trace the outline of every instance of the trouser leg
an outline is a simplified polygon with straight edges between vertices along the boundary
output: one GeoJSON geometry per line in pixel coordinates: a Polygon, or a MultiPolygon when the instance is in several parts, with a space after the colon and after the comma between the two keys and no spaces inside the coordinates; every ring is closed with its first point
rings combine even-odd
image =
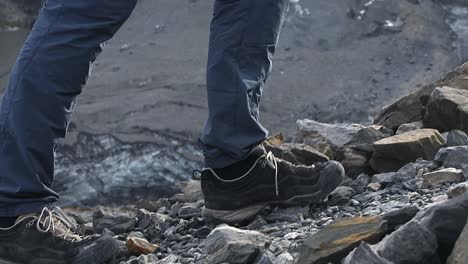
{"type": "Polygon", "coordinates": [[[205,167],[220,168],[230,165],[247,157],[253,147],[266,139],[268,132],[259,122],[259,107],[260,99],[265,82],[271,70],[273,57],[281,28],[290,0],[215,0],[214,15],[211,25],[210,40],[207,73],[207,86],[209,113],[208,119],[201,140],[205,157],[205,167]]]}
{"type": "Polygon", "coordinates": [[[64,141],[67,127],[76,104],[76,100],[87,80],[91,64],[101,50],[101,44],[111,38],[131,13],[137,0],[47,0],[44,5],[34,26],[22,49],[11,74],[9,83],[0,108],[0,216],[14,216],[37,211],[45,205],[57,201],[58,195],[51,189],[54,171],[54,152],[58,144],[64,141]]]}

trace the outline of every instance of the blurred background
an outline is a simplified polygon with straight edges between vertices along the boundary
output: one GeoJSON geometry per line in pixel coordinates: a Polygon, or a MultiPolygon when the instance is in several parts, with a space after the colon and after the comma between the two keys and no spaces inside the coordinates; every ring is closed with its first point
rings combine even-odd
{"type": "MultiPolygon", "coordinates": [[[[106,48],[95,64],[93,74],[82,96],[71,126],[66,145],[57,154],[57,176],[54,188],[63,195],[62,203],[66,205],[90,205],[169,196],[176,190],[175,183],[190,177],[190,171],[201,166],[202,157],[196,145],[196,141],[205,121],[207,110],[205,95],[205,68],[209,25],[212,11],[213,0],[140,0],[132,16],[106,48]]],[[[296,119],[307,118],[323,122],[371,123],[374,113],[390,102],[424,85],[440,78],[446,72],[465,61],[468,42],[468,0],[291,0],[291,5],[280,40],[272,72],[262,99],[261,120],[272,133],[281,132],[290,138],[294,135],[296,119]]],[[[0,0],[0,95],[7,84],[8,75],[16,56],[32,25],[40,4],[40,0],[0,0]]]]}

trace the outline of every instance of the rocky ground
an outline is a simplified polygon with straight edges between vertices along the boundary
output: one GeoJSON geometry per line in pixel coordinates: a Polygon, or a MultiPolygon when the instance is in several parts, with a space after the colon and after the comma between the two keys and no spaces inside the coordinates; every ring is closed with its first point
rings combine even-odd
{"type": "MultiPolygon", "coordinates": [[[[347,170],[347,176],[340,187],[321,203],[289,208],[269,207],[252,221],[235,227],[207,222],[201,215],[203,200],[198,181],[186,182],[177,187],[175,183],[187,179],[189,170],[200,167],[201,155],[192,144],[205,116],[203,68],[211,1],[143,1],[139,3],[135,14],[110,45],[96,65],[96,70],[73,123],[67,146],[58,153],[56,189],[64,195],[63,203],[83,234],[108,234],[116,236],[122,244],[122,253],[114,258],[116,263],[252,263],[256,264],[317,263],[372,264],[435,263],[467,263],[468,165],[468,64],[458,68],[435,83],[425,86],[464,58],[464,35],[465,1],[294,1],[285,26],[275,68],[263,106],[265,124],[285,133],[286,140],[279,134],[264,144],[278,157],[306,165],[329,159],[339,160],[347,170]],[[411,93],[379,111],[380,106],[389,103],[404,93],[411,93]],[[325,124],[330,121],[362,122],[362,125],[345,123],[325,124]],[[195,45],[182,45],[181,36],[195,45]],[[378,112],[373,126],[369,121],[374,112],[378,112]],[[181,192],[170,198],[156,198],[174,193],[181,192]],[[112,203],[127,205],[113,207],[112,203]]],[[[4,83],[8,67],[0,64],[0,83],[4,83]]],[[[0,57],[12,59],[10,49],[1,48],[0,57]]],[[[0,33],[0,37],[22,33],[9,29],[0,33]]],[[[4,42],[11,47],[15,42],[8,38],[4,42]]],[[[12,1],[0,0],[0,5],[12,1]]]]}
{"type": "MultiPolygon", "coordinates": [[[[59,175],[56,188],[62,193],[64,205],[93,205],[114,200],[119,203],[116,193],[125,192],[124,198],[137,193],[150,198],[168,196],[160,190],[174,190],[170,179],[187,180],[191,169],[201,166],[199,153],[195,151],[176,152],[183,148],[196,150],[195,143],[206,117],[206,108],[204,79],[209,23],[213,1],[173,0],[140,0],[130,20],[107,46],[95,65],[93,74],[82,96],[67,139],[67,146],[60,154],[57,161],[59,175]],[[110,180],[117,168],[132,168],[121,170],[117,180],[110,180]],[[85,195],[80,195],[74,186],[79,181],[85,195]],[[98,147],[108,143],[113,145],[106,148],[98,147]],[[160,165],[155,169],[150,161],[160,165]],[[142,192],[142,185],[150,187],[142,192]],[[98,166],[103,160],[107,166],[98,166]]],[[[466,59],[464,48],[467,42],[466,3],[462,1],[393,1],[389,0],[375,1],[354,0],[350,1],[302,0],[293,1],[283,30],[274,68],[262,101],[262,123],[274,133],[281,131],[290,142],[295,132],[295,120],[308,118],[323,122],[356,122],[369,125],[373,116],[382,106],[433,81],[466,59]]],[[[38,7],[39,0],[0,0],[0,93],[6,85],[8,73],[33,17],[31,11],[38,7]]]]}
{"type": "Polygon", "coordinates": [[[236,226],[209,222],[201,217],[204,203],[199,181],[194,180],[180,184],[178,194],[170,198],[129,202],[129,206],[84,208],[67,210],[76,221],[83,234],[112,234],[122,242],[122,253],[116,257],[116,262],[137,264],[150,263],[197,263],[312,264],[331,263],[354,264],[415,264],[468,263],[468,226],[466,222],[468,214],[468,99],[468,64],[464,64],[435,83],[424,87],[389,106],[379,113],[374,125],[366,126],[355,124],[327,124],[307,119],[297,121],[297,132],[293,142],[286,143],[281,135],[276,135],[263,144],[279,158],[299,164],[308,165],[330,159],[339,160],[347,170],[346,176],[341,185],[322,203],[286,208],[270,206],[253,220],[236,226]]]}

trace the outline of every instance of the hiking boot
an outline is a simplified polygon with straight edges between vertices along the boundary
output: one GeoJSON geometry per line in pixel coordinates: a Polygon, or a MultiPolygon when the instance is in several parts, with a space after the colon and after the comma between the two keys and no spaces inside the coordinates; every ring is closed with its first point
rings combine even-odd
{"type": "Polygon", "coordinates": [[[110,237],[90,237],[84,238],[73,232],[75,226],[60,208],[44,208],[40,214],[32,214],[19,217],[11,228],[0,228],[0,257],[15,262],[23,263],[46,264],[96,264],[105,263],[113,258],[119,250],[119,247],[116,240],[110,237]]]}
{"type": "Polygon", "coordinates": [[[259,156],[247,172],[235,178],[227,178],[220,175],[215,170],[208,168],[203,169],[199,176],[205,200],[205,207],[202,214],[208,221],[212,220],[233,224],[244,222],[253,218],[268,205],[295,205],[308,204],[319,201],[327,197],[341,182],[344,176],[344,169],[340,163],[333,161],[318,163],[312,166],[295,165],[289,162],[276,158],[271,152],[267,153],[264,150],[264,154],[259,156]]]}

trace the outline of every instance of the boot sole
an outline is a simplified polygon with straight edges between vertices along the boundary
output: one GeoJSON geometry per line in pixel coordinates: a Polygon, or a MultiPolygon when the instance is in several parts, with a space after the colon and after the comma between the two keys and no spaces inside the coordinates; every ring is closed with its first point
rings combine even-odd
{"type": "MultiPolygon", "coordinates": [[[[31,256],[31,259],[27,260],[12,260],[0,259],[0,264],[14,264],[18,263],[37,264],[66,264],[65,258],[63,252],[56,251],[49,248],[37,248],[29,250],[21,247],[17,245],[13,245],[2,249],[6,252],[14,252],[16,256],[31,256]],[[49,257],[40,257],[47,255],[54,256],[53,258],[49,257]]],[[[8,255],[13,255],[12,253],[8,255]]]]}
{"type": "Polygon", "coordinates": [[[112,238],[108,237],[100,238],[99,250],[94,251],[86,254],[79,254],[71,258],[66,259],[66,254],[62,251],[54,250],[49,247],[40,247],[32,249],[22,248],[18,245],[13,245],[5,247],[2,251],[5,252],[9,252],[9,256],[32,256],[29,259],[15,260],[20,262],[13,262],[13,260],[0,259],[0,264],[20,264],[18,263],[27,264],[90,264],[113,263],[117,262],[112,258],[119,252],[119,248],[112,238]]]}
{"type": "Polygon", "coordinates": [[[237,224],[251,220],[257,215],[266,207],[272,205],[276,205],[291,206],[308,204],[322,200],[325,198],[334,190],[339,186],[344,176],[344,170],[341,164],[337,162],[331,161],[327,172],[327,168],[324,169],[324,175],[320,178],[318,183],[320,187],[320,190],[311,194],[294,196],[287,200],[279,201],[269,201],[234,210],[215,210],[204,207],[202,210],[202,215],[207,221],[214,222],[221,222],[229,224],[237,224]]]}

